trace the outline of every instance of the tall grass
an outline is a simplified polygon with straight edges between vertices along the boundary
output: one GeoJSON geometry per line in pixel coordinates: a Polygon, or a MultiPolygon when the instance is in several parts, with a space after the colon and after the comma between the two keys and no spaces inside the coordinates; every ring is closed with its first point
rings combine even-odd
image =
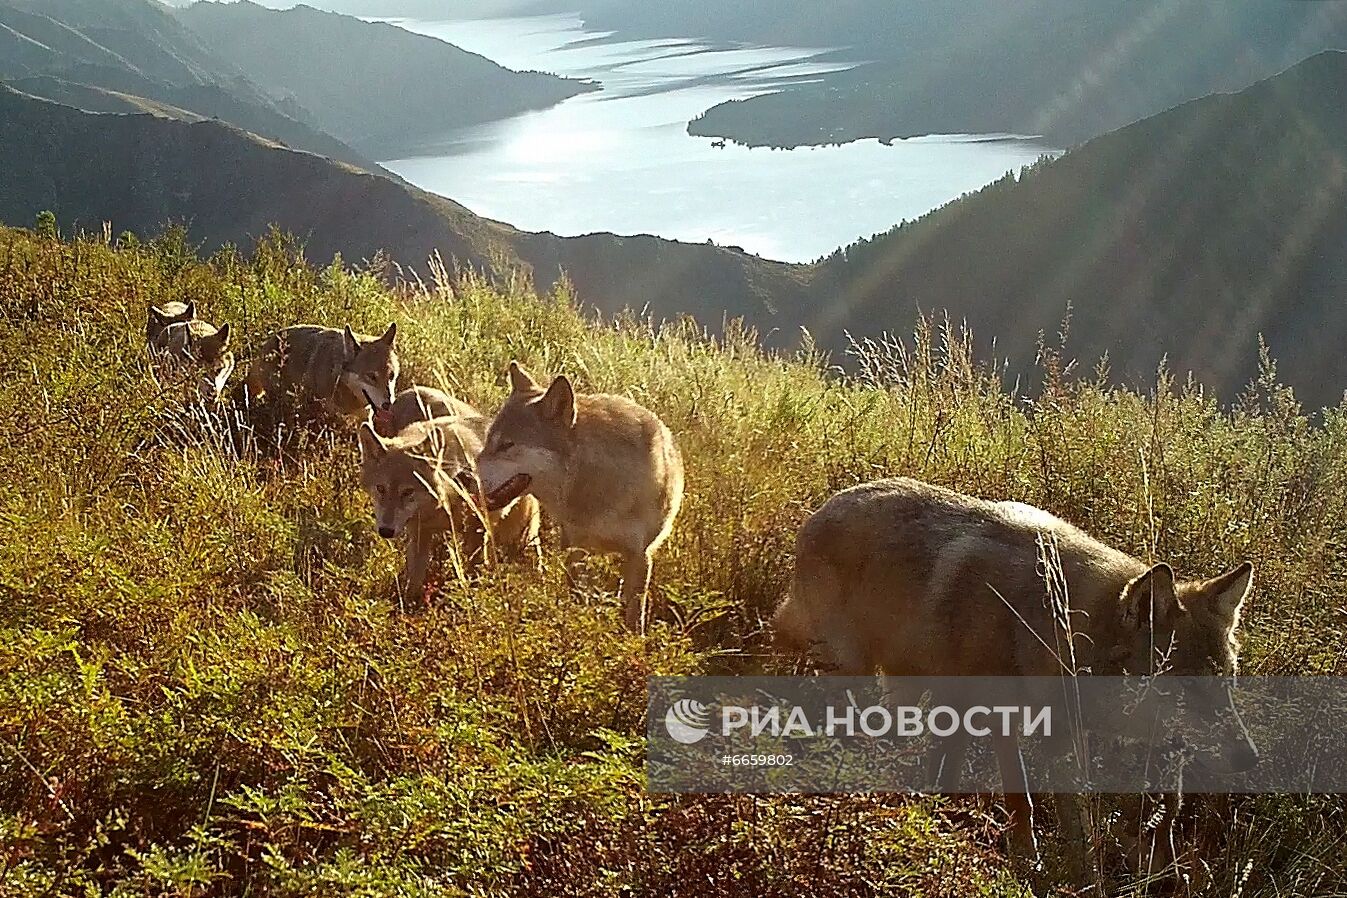
{"type": "MultiPolygon", "coordinates": [[[[999,812],[970,802],[890,796],[669,798],[645,793],[640,769],[646,677],[652,674],[777,672],[764,623],[788,585],[795,528],[832,491],[874,477],[906,473],[978,494],[1038,503],[1141,557],[1169,559],[1182,574],[1207,575],[1248,557],[1258,565],[1257,592],[1247,616],[1243,669],[1261,673],[1345,672],[1342,592],[1347,584],[1347,408],[1306,416],[1269,372],[1232,410],[1163,374],[1146,395],[1068,376],[1051,353],[1045,389],[1032,399],[1017,398],[950,328],[923,328],[908,345],[858,345],[855,376],[844,376],[813,355],[770,357],[741,329],[711,337],[692,322],[594,321],[565,290],[540,298],[522,281],[491,283],[433,265],[429,283],[394,281],[389,271],[309,266],[293,243],[271,234],[249,255],[228,251],[198,262],[178,231],[155,241],[71,240],[0,230],[0,467],[0,895],[704,895],[1021,894],[1025,888],[998,848],[999,812]],[[234,323],[243,359],[275,328],[306,320],[376,332],[396,320],[406,380],[441,386],[489,411],[505,397],[501,373],[513,357],[542,374],[566,371],[582,390],[622,392],[659,412],[688,460],[688,498],[669,545],[656,559],[652,634],[626,635],[613,597],[569,595],[553,544],[544,573],[492,567],[473,583],[444,582],[426,614],[395,615],[390,598],[400,553],[374,536],[350,434],[324,433],[282,459],[231,452],[216,433],[189,425],[148,373],[142,343],[147,304],[192,299],[206,318],[234,323]]],[[[1342,801],[1258,798],[1207,811],[1197,834],[1211,843],[1188,891],[1224,895],[1328,894],[1347,880],[1342,801]]]]}

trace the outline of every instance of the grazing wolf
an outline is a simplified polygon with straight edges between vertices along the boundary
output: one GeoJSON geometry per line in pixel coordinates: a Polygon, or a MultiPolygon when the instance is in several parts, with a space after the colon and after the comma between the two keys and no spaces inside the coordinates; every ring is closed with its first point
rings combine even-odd
{"type": "MultiPolygon", "coordinates": [[[[791,594],[777,611],[772,624],[781,647],[796,651],[816,642],[825,658],[847,675],[928,676],[1056,676],[1063,668],[1050,648],[1059,636],[1039,561],[1041,538],[1055,543],[1071,609],[1078,628],[1073,641],[1076,669],[1098,675],[1151,674],[1163,668],[1176,675],[1234,674],[1240,611],[1251,589],[1253,569],[1247,561],[1215,579],[1177,582],[1168,564],[1149,565],[1102,543],[1048,512],[1017,502],[989,502],[902,477],[865,484],[835,494],[806,521],[797,538],[795,575],[791,594]]],[[[1012,816],[1012,842],[1019,851],[1033,852],[1032,820],[1014,742],[996,747],[1012,816]]],[[[1211,761],[1233,771],[1249,768],[1258,758],[1240,724],[1211,761]]]]}
{"type": "Polygon", "coordinates": [[[375,431],[384,437],[395,436],[413,422],[445,417],[459,418],[483,438],[490,421],[473,407],[435,388],[422,386],[415,386],[398,393],[387,415],[374,420],[375,431]]]}
{"type": "Polygon", "coordinates": [[[248,373],[247,384],[251,401],[263,399],[269,403],[283,403],[306,418],[362,417],[367,409],[386,413],[391,407],[399,371],[399,361],[394,348],[397,326],[392,323],[381,337],[373,337],[354,333],[348,325],[343,330],[313,325],[299,325],[286,328],[268,339],[248,373]]]}
{"type": "Polygon", "coordinates": [[[514,361],[509,368],[512,393],[491,424],[477,467],[489,508],[498,508],[526,492],[537,497],[544,511],[558,522],[573,583],[581,550],[620,554],[623,598],[627,626],[635,632],[645,632],[645,600],[654,554],[670,533],[683,496],[684,463],[668,429],[655,414],[628,399],[612,395],[576,395],[568,378],[559,375],[545,390],[514,361]]]}
{"type": "Polygon", "coordinates": [[[173,324],[189,322],[195,319],[196,315],[195,304],[172,301],[159,306],[150,306],[147,313],[146,336],[147,343],[153,345],[159,334],[167,327],[173,324]]]}
{"type": "Polygon", "coordinates": [[[453,417],[414,421],[392,439],[383,439],[368,422],[359,427],[362,484],[373,502],[378,533],[385,539],[405,538],[406,563],[398,582],[400,597],[418,599],[423,592],[431,557],[444,532],[454,534],[468,568],[483,560],[489,540],[508,556],[520,556],[536,549],[539,527],[538,503],[526,496],[487,515],[490,530],[484,527],[473,501],[479,492],[473,463],[481,449],[481,430],[453,417]]]}
{"type": "Polygon", "coordinates": [[[229,347],[231,329],[228,323],[217,328],[203,321],[188,319],[170,323],[157,331],[150,341],[151,365],[160,381],[190,380],[197,398],[208,405],[217,403],[235,366],[234,356],[229,347]]]}

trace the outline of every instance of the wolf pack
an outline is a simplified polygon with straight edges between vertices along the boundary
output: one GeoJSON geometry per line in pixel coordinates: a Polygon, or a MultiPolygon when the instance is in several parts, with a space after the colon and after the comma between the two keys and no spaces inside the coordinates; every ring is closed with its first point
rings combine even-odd
{"type": "MultiPolygon", "coordinates": [[[[837,492],[808,517],[797,534],[793,583],[770,623],[776,643],[785,658],[809,654],[837,674],[860,676],[1055,676],[1064,669],[1058,646],[1065,625],[1076,671],[1097,675],[1235,675],[1241,612],[1252,589],[1253,567],[1247,561],[1212,579],[1179,580],[1168,563],[1144,563],[1042,509],[1017,502],[985,500],[914,479],[897,477],[857,485],[837,492]],[[1053,567],[1070,605],[1065,613],[1046,598],[1043,545],[1053,547],[1053,567]]],[[[572,585],[587,553],[614,554],[620,561],[620,595],[626,626],[644,633],[654,556],[670,535],[684,495],[684,463],[670,430],[654,412],[621,395],[578,393],[565,373],[543,384],[515,361],[508,366],[509,396],[493,416],[430,386],[399,387],[396,324],[375,337],[340,328],[301,324],[270,335],[240,385],[252,405],[281,404],[299,416],[350,421],[357,428],[361,482],[370,499],[379,537],[405,542],[405,565],[397,581],[398,596],[420,598],[439,544],[451,535],[469,568],[488,556],[536,560],[542,518],[554,522],[572,585]]],[[[150,307],[146,333],[153,367],[160,377],[188,383],[202,401],[218,402],[235,368],[229,325],[211,326],[187,303],[150,307]]],[[[1013,848],[1034,852],[1031,810],[1013,742],[998,746],[1013,848]]],[[[1258,759],[1248,739],[1232,738],[1209,761],[1231,771],[1247,768],[1258,759]]]]}

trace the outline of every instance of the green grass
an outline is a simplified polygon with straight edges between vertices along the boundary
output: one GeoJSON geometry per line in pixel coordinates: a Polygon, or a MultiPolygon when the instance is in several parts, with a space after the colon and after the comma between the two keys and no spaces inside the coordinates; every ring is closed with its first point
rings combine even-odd
{"type": "MultiPolygon", "coordinates": [[[[1023,894],[997,840],[1000,812],[970,801],[885,796],[672,798],[644,793],[641,765],[647,675],[776,671],[764,622],[788,586],[794,529],[833,490],[882,475],[910,474],[980,494],[1039,503],[1127,550],[1205,576],[1247,557],[1258,565],[1257,593],[1246,618],[1245,670],[1262,673],[1344,673],[1347,497],[1347,409],[1307,419],[1270,373],[1233,412],[1163,377],[1149,396],[1056,376],[1033,402],[1014,398],[951,335],[923,330],[909,349],[865,348],[859,377],[842,377],[817,357],[769,357],[746,332],[709,339],[692,322],[591,321],[566,293],[536,298],[528,286],[439,273],[433,284],[387,287],[386,273],[310,267],[279,237],[199,263],[178,234],[150,242],[56,239],[0,229],[0,466],[0,878],[0,894],[195,896],[706,895],[1023,894]],[[542,573],[493,567],[473,583],[444,582],[433,610],[401,617],[389,601],[400,553],[374,536],[350,434],[320,434],[284,463],[231,452],[191,425],[149,377],[142,342],[147,304],[193,298],[206,318],[234,323],[243,359],[276,327],[307,320],[373,332],[397,320],[405,378],[444,387],[488,410],[506,395],[500,372],[515,357],[539,373],[571,373],[580,389],[623,392],[659,412],[688,460],[688,497],[670,543],[656,560],[653,628],[644,640],[624,633],[614,598],[569,596],[553,541],[542,573]]],[[[1262,798],[1207,811],[1194,825],[1215,843],[1188,891],[1223,896],[1347,893],[1343,802],[1262,798]]]]}

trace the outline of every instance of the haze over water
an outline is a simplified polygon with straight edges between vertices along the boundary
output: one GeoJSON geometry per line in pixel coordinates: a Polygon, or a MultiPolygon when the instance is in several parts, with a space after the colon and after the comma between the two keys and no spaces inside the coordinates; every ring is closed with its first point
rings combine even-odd
{"type": "Polygon", "coordinates": [[[560,15],[480,20],[428,21],[389,19],[406,29],[437,37],[516,69],[542,71],[599,82],[603,90],[582,94],[549,109],[447,134],[407,158],[383,161],[385,166],[421,187],[459,201],[477,213],[530,230],[547,230],[568,236],[601,231],[629,234],[647,233],[679,240],[737,246],[775,260],[808,261],[930,210],[1055,151],[1033,141],[962,136],[922,137],[886,145],[872,139],[839,146],[779,150],[713,146],[711,139],[687,135],[686,123],[717,102],[748,97],[849,65],[816,48],[713,46],[690,40],[608,41],[608,34],[583,31],[579,17],[560,15]]]}

